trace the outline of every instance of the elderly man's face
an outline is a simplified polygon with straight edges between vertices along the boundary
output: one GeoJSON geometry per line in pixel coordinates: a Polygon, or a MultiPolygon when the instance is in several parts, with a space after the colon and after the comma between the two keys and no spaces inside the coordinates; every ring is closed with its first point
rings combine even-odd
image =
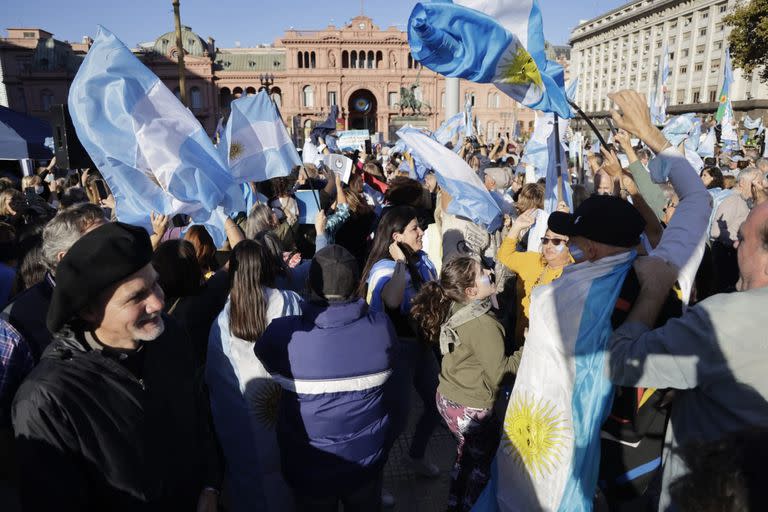
{"type": "Polygon", "coordinates": [[[101,341],[107,345],[126,348],[138,341],[151,341],[160,336],[165,328],[161,315],[164,304],[164,294],[158,283],[158,275],[150,263],[145,267],[113,286],[102,294],[102,303],[93,313],[96,317],[89,320],[97,326],[94,330],[101,341]]]}
{"type": "Polygon", "coordinates": [[[613,181],[609,175],[603,171],[598,171],[595,175],[595,190],[598,195],[614,195],[614,185],[613,181]]]}
{"type": "Polygon", "coordinates": [[[764,246],[762,233],[768,223],[768,201],[754,208],[739,229],[738,233],[737,250],[737,258],[740,275],[739,290],[743,291],[768,285],[768,248],[764,246]]]}

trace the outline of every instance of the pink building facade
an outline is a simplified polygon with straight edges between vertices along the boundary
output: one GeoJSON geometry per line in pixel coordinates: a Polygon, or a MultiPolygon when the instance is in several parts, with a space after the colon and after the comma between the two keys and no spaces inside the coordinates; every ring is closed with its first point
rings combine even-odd
{"type": "MultiPolygon", "coordinates": [[[[271,46],[251,48],[217,48],[214,39],[203,40],[188,27],[183,27],[182,38],[185,57],[186,104],[211,134],[220,118],[227,115],[231,101],[245,94],[254,94],[266,86],[279,107],[285,123],[299,145],[314,123],[325,121],[332,105],[339,106],[338,127],[348,129],[366,129],[383,134],[384,140],[395,140],[394,132],[406,123],[435,130],[445,118],[445,78],[415,63],[410,54],[406,33],[393,27],[382,30],[368,17],[358,16],[342,27],[329,26],[321,30],[289,30],[271,46]],[[420,112],[400,109],[401,88],[409,90],[422,105],[420,112]]],[[[66,102],[69,86],[92,42],[88,37],[81,43],[60,42],[43,29],[8,29],[8,37],[0,39],[0,103],[18,111],[45,118],[51,105],[66,102]]],[[[461,104],[467,97],[473,104],[473,112],[487,136],[514,134],[524,135],[532,129],[534,113],[518,104],[491,85],[460,81],[461,104]]],[[[150,43],[143,44],[133,51],[171,89],[179,93],[176,35],[170,31],[150,43]]],[[[551,55],[567,67],[567,55],[561,51],[551,55]]]]}

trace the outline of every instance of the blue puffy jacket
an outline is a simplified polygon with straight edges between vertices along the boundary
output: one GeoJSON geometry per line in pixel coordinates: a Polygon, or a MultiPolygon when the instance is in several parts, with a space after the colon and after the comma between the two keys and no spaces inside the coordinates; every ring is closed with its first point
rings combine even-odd
{"type": "Polygon", "coordinates": [[[296,492],[312,496],[331,496],[354,490],[377,476],[385,463],[392,436],[391,404],[399,402],[389,396],[394,365],[397,358],[398,342],[395,332],[386,314],[369,312],[364,300],[326,306],[304,303],[302,316],[280,318],[273,321],[254,348],[255,353],[283,390],[280,401],[277,429],[284,478],[296,492]]]}

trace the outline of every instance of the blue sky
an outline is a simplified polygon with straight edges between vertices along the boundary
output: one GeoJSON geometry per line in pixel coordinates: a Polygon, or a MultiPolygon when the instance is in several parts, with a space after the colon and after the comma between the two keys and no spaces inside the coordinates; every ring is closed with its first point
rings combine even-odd
{"type": "MultiPolygon", "coordinates": [[[[331,23],[340,26],[361,11],[361,0],[250,0],[181,0],[182,22],[203,37],[214,36],[218,46],[231,47],[239,40],[243,47],[272,42],[291,26],[297,29],[320,29],[331,23]]],[[[140,42],[153,40],[160,35],[173,29],[173,21],[171,0],[6,0],[0,16],[1,29],[12,27],[35,27],[48,30],[61,40],[80,41],[84,35],[95,36],[97,24],[105,25],[130,47],[140,42]]],[[[545,37],[557,45],[566,43],[571,29],[582,19],[588,19],[623,4],[624,0],[539,0],[544,16],[545,37]]],[[[383,30],[393,24],[403,29],[415,0],[366,0],[364,10],[383,30]]]]}

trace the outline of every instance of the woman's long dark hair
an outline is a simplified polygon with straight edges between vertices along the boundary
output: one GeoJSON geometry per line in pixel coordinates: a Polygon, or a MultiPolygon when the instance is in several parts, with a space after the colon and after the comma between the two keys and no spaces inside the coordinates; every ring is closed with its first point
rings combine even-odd
{"type": "Polygon", "coordinates": [[[189,241],[181,239],[166,240],[157,247],[152,259],[152,263],[159,276],[159,283],[167,297],[177,298],[196,294],[201,287],[202,271],[198,261],[194,245],[189,241]]]}
{"type": "Polygon", "coordinates": [[[707,187],[707,189],[719,188],[724,189],[725,187],[724,181],[724,177],[720,169],[715,166],[705,167],[700,174],[700,178],[705,172],[713,179],[707,187]]]}
{"type": "Polygon", "coordinates": [[[230,309],[229,324],[231,333],[241,339],[252,342],[256,342],[267,328],[267,298],[262,287],[273,287],[277,269],[273,257],[264,243],[256,240],[243,240],[235,246],[230,257],[230,309]]]}
{"type": "Polygon", "coordinates": [[[439,282],[426,282],[413,300],[411,311],[412,316],[419,326],[427,342],[439,342],[440,327],[447,321],[451,306],[453,302],[464,303],[467,299],[465,290],[474,286],[477,275],[478,261],[465,255],[451,260],[442,267],[439,282]]]}
{"type": "MultiPolygon", "coordinates": [[[[376,230],[371,250],[361,275],[361,282],[358,288],[358,296],[365,298],[367,293],[367,277],[373,265],[382,259],[391,259],[389,247],[393,240],[393,233],[403,233],[408,224],[413,220],[418,218],[418,213],[415,208],[408,206],[396,206],[385,212],[380,221],[376,230]]],[[[410,263],[415,253],[405,244],[400,244],[409,263],[409,271],[413,265],[410,263]]],[[[421,280],[419,276],[414,284],[419,284],[421,280]]],[[[413,271],[411,271],[412,278],[415,277],[413,271]]]]}

